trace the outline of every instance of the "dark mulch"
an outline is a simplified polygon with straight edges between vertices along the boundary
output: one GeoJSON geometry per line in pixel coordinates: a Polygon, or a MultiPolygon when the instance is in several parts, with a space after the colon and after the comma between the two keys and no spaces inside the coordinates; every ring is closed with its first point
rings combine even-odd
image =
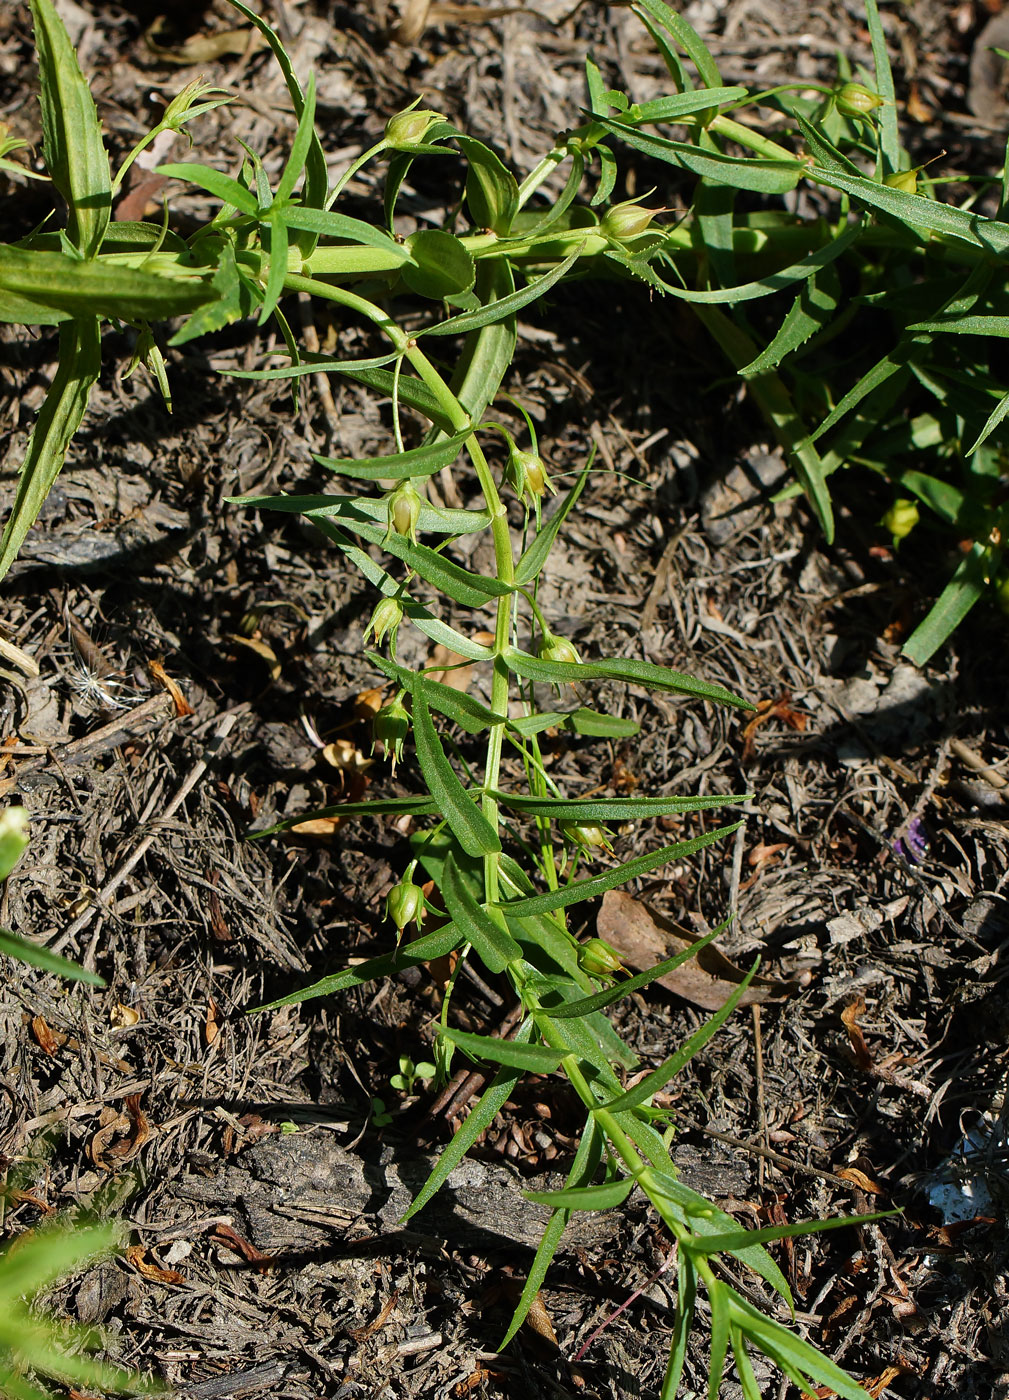
{"type": "MultiPolygon", "coordinates": [[[[123,1219],[125,1254],[78,1279],[60,1298],[71,1314],[105,1327],[110,1352],[193,1396],[654,1395],[673,1319],[662,1235],[641,1207],[586,1222],[563,1252],[542,1296],[549,1322],[495,1353],[537,1235],[520,1186],[567,1161],[579,1126],[570,1100],[552,1080],[526,1085],[437,1204],[402,1228],[398,1217],[466,1108],[464,1093],[432,1114],[432,1092],[404,1102],[388,1085],[402,1054],[422,1059],[440,993],[426,972],[258,1017],[248,1009],[388,945],[383,899],[405,865],[407,827],[377,820],[298,840],[248,841],[248,831],[336,800],[358,778],[327,763],[321,743],[369,749],[356,697],[377,683],[360,647],[372,596],[310,528],[227,504],[229,496],[322,484],[311,452],[372,453],[389,445],[387,411],[355,388],[333,385],[337,418],[310,384],[295,409],[283,385],[242,383],[211,371],[255,365],[262,348],[246,327],[171,356],[173,417],[141,378],[123,380],[111,355],[84,432],[4,590],[5,631],[38,661],[41,676],[4,675],[5,796],[30,808],[33,844],[5,892],[1,921],[99,968],[110,989],[88,993],[19,967],[0,998],[0,1148],[7,1159],[8,1239],[50,1213],[86,1208],[123,1219]],[[177,680],[194,714],[182,718],[147,668],[156,660],[177,680]],[[642,1294],[573,1362],[594,1329],[636,1289],[642,1294]]],[[[738,1014],[670,1089],[683,1177],[755,1225],[900,1207],[901,1217],[795,1242],[779,1254],[797,1298],[799,1328],[857,1374],[909,1399],[1009,1394],[1003,1199],[997,1195],[989,1217],[943,1230],[926,1188],[967,1127],[1001,1108],[1006,1062],[1007,837],[1004,620],[980,609],[923,676],[900,661],[899,647],[937,580],[926,550],[893,556],[854,485],[834,550],[825,549],[802,503],[769,504],[783,468],[759,421],[692,320],[631,290],[575,287],[525,330],[510,384],[536,415],[545,455],[558,472],[577,469],[594,443],[600,467],[558,549],[540,603],[585,655],[625,653],[664,662],[768,703],[748,736],[739,716],[612,686],[593,702],[643,722],[634,744],[554,743],[552,774],[569,791],[754,793],[740,838],[642,882],[635,895],[693,929],[738,915],[722,946],[731,959],[804,984],[798,995],[738,1014]],[[904,858],[912,822],[928,841],[920,861],[904,858]]],[[[281,23],[300,71],[315,67],[323,128],[336,167],[374,140],[387,116],[422,92],[525,169],[578,114],[585,52],[645,96],[660,72],[629,12],[541,0],[534,7],[285,5],[281,23]],[[413,43],[390,42],[391,27],[427,17],[413,43]]],[[[282,85],[261,48],[174,67],[151,44],[175,51],[192,33],[229,28],[226,5],[177,13],[65,3],[115,153],[140,135],[157,103],[199,72],[250,97],[199,125],[200,157],[228,168],[239,135],[276,166],[293,129],[282,85]]],[[[996,133],[966,115],[967,61],[986,7],[928,2],[885,12],[917,154],[947,147],[953,170],[998,166],[996,133]]],[[[836,48],[867,61],[860,5],[698,0],[685,13],[711,41],[728,82],[833,79],[836,48]]],[[[52,335],[0,335],[3,472],[9,489],[55,358],[52,335]]],[[[0,7],[0,117],[33,142],[39,135],[26,10],[0,7]]],[[[646,1065],[656,1064],[702,1021],[693,1007],[659,988],[618,1012],[619,1028],[646,1065]]],[[[459,1023],[493,1031],[511,1012],[505,987],[460,982],[459,1023]]],[[[4,202],[9,237],[45,216],[46,193],[34,187],[4,202]]],[[[448,167],[410,196],[419,219],[451,202],[448,167]]],[[[395,779],[370,768],[371,791],[411,791],[419,778],[410,760],[395,779]]],[[[704,1388],[703,1336],[688,1362],[689,1385],[704,1388]]],[[[655,834],[625,830],[617,850],[624,859],[655,834]]],[[[362,211],[376,195],[369,173],[350,192],[362,211]]],[[[159,198],[149,173],[133,204],[159,198]]]]}

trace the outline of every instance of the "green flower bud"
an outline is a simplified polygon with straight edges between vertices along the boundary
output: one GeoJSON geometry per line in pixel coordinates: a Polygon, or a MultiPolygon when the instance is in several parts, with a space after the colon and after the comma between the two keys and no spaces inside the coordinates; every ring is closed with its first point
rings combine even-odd
{"type": "Polygon", "coordinates": [[[578,963],[582,970],[592,977],[611,977],[626,970],[620,957],[614,949],[602,939],[594,938],[580,946],[578,952],[578,963]]]}
{"type": "Polygon", "coordinates": [[[165,127],[178,132],[191,117],[201,115],[207,111],[226,104],[232,100],[229,94],[224,90],[205,82],[201,77],[188,83],[169,104],[164,113],[161,124],[165,127]],[[199,112],[192,111],[198,103],[201,104],[199,112]],[[204,103],[209,94],[211,100],[204,103]]]}
{"type": "Polygon", "coordinates": [[[373,635],[376,644],[380,645],[388,633],[390,644],[390,649],[394,652],[397,632],[403,617],[403,607],[399,600],[393,597],[387,596],[382,598],[375,608],[362,639],[366,642],[373,635]]]}
{"type": "Polygon", "coordinates": [[[611,206],[606,212],[600,221],[600,232],[608,238],[616,242],[623,242],[647,231],[652,221],[658,214],[666,212],[665,208],[651,209],[630,200],[611,206]]]}
{"type": "Polygon", "coordinates": [[[6,880],[29,842],[29,820],[27,810],[21,806],[11,806],[0,812],[0,880],[6,880]]]}
{"type": "Polygon", "coordinates": [[[388,525],[383,544],[387,544],[393,533],[410,539],[412,543],[417,544],[416,528],[423,502],[420,496],[408,480],[404,480],[386,497],[388,512],[388,525]]]}
{"type": "Polygon", "coordinates": [[[904,192],[916,194],[918,185],[918,177],[924,166],[919,166],[894,172],[884,177],[883,184],[888,187],[904,192]]]}
{"type": "Polygon", "coordinates": [[[386,915],[395,925],[400,936],[408,924],[414,922],[420,930],[425,916],[425,898],[422,888],[412,881],[417,862],[413,860],[408,867],[401,881],[388,894],[386,904],[386,915]]]}
{"type": "Polygon", "coordinates": [[[891,535],[895,544],[908,535],[919,522],[919,508],[914,500],[907,498],[897,498],[884,516],[881,523],[891,535]]]}
{"type": "Polygon", "coordinates": [[[576,649],[570,641],[553,633],[545,628],[538,651],[539,658],[549,662],[553,662],[569,664],[580,664],[580,658],[576,649]]]}
{"type": "Polygon", "coordinates": [[[606,829],[597,823],[562,820],[558,823],[562,833],[567,840],[580,848],[588,850],[596,848],[613,849],[606,829]]]}
{"type": "Polygon", "coordinates": [[[876,109],[883,105],[884,101],[879,95],[858,82],[847,82],[835,93],[835,103],[842,116],[854,119],[866,117],[876,109]]]}
{"type": "Polygon", "coordinates": [[[399,113],[390,118],[385,128],[385,140],[388,145],[399,151],[409,151],[422,144],[426,135],[432,126],[445,120],[444,114],[428,109],[418,109],[414,108],[399,113]]]}
{"type": "Polygon", "coordinates": [[[373,734],[372,753],[376,744],[381,741],[386,756],[390,758],[393,773],[402,757],[404,742],[410,727],[410,715],[403,702],[404,691],[400,691],[393,699],[382,706],[375,714],[372,722],[373,734]]]}
{"type": "Polygon", "coordinates": [[[541,457],[535,452],[523,451],[513,446],[504,472],[520,498],[527,498],[534,503],[548,491],[552,493],[556,490],[550,481],[541,457]]]}

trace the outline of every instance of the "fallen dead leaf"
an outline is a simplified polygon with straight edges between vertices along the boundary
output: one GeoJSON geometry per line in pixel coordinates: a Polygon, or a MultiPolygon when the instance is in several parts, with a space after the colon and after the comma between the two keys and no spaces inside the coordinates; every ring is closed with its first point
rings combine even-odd
{"type": "Polygon", "coordinates": [[[272,681],[276,681],[280,677],[282,670],[281,665],[274,650],[265,642],[256,637],[246,637],[239,634],[227,634],[228,640],[255,653],[267,664],[272,681]]]}
{"type": "Polygon", "coordinates": [[[237,1233],[231,1226],[219,1221],[214,1227],[213,1236],[217,1241],[248,1262],[256,1265],[261,1272],[269,1268],[272,1262],[271,1256],[260,1251],[257,1247],[237,1233]]]}
{"type": "Polygon", "coordinates": [[[438,643],[433,650],[428,662],[428,676],[433,680],[465,693],[471,684],[473,677],[473,668],[466,658],[438,643]]]}
{"type": "Polygon", "coordinates": [[[317,818],[309,818],[292,826],[288,830],[290,834],[305,837],[326,838],[332,836],[335,832],[347,819],[342,817],[319,817],[317,818]]]}
{"type": "Polygon", "coordinates": [[[125,1252],[127,1259],[143,1277],[153,1281],[171,1284],[181,1284],[185,1282],[184,1275],[172,1269],[166,1269],[146,1258],[146,1249],[142,1246],[130,1246],[125,1252]]]}
{"type": "Polygon", "coordinates": [[[218,1019],[219,1009],[215,1000],[211,997],[208,1002],[204,1028],[204,1041],[208,1047],[214,1045],[220,1034],[220,1027],[218,1019]]]}
{"type": "Polygon", "coordinates": [[[847,1031],[857,1065],[863,1072],[873,1069],[873,1059],[857,1019],[865,1009],[864,998],[857,997],[846,1006],[840,1016],[847,1031]]]}
{"type": "Polygon", "coordinates": [[[117,1002],[113,1007],[110,1013],[110,1024],[117,1028],[129,1028],[135,1026],[141,1018],[139,1010],[134,1007],[117,1002]]]}
{"type": "Polygon", "coordinates": [[[751,761],[755,755],[755,734],[758,727],[773,718],[778,718],[795,731],[802,732],[806,729],[807,717],[790,706],[791,694],[787,690],[777,698],[758,701],[756,712],[744,727],[742,732],[744,742],[742,756],[744,762],[751,761]]]}
{"type": "MultiPolygon", "coordinates": [[[[670,923],[643,903],[621,891],[613,890],[605,894],[597,919],[597,934],[614,948],[625,962],[640,972],[699,941],[699,936],[670,923]]],[[[710,1011],[719,1010],[745,976],[744,971],[733,964],[713,945],[709,945],[667,976],[657,979],[657,984],[695,1005],[710,1011]]],[[[743,994],[740,1005],[750,1005],[791,996],[800,984],[756,976],[743,994]]]]}
{"type": "Polygon", "coordinates": [[[851,1167],[838,1169],[835,1174],[856,1185],[867,1194],[874,1195],[883,1195],[883,1188],[859,1169],[851,1167]]]}
{"type": "Polygon", "coordinates": [[[176,717],[183,718],[195,714],[194,710],[188,703],[178,683],[168,675],[162,663],[156,660],[148,662],[148,669],[152,677],[156,680],[167,690],[174,704],[176,717]]]}
{"type": "Polygon", "coordinates": [[[37,1042],[46,1055],[53,1057],[66,1042],[67,1037],[61,1033],[54,1031],[40,1014],[31,1019],[31,1028],[37,1042]]]}

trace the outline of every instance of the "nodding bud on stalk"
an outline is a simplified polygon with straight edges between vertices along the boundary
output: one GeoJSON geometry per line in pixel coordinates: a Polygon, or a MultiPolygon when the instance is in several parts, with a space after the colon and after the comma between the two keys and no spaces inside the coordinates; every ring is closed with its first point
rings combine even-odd
{"type": "Polygon", "coordinates": [[[388,894],[386,904],[386,915],[395,925],[400,936],[408,924],[414,922],[420,930],[425,916],[425,898],[422,888],[413,882],[413,875],[417,864],[416,860],[410,863],[401,881],[388,894]]]}
{"type": "Polygon", "coordinates": [[[919,175],[924,166],[919,166],[894,172],[884,177],[883,184],[888,187],[904,192],[913,194],[917,193],[919,175]]]}
{"type": "Polygon", "coordinates": [[[597,848],[612,850],[612,845],[608,833],[604,827],[596,823],[562,820],[559,824],[562,833],[569,842],[585,850],[597,848]]]}
{"type": "Polygon", "coordinates": [[[394,533],[407,538],[413,543],[417,544],[417,526],[423,502],[420,496],[408,480],[404,480],[386,497],[388,513],[388,525],[383,544],[387,544],[394,533]]]}
{"type": "Polygon", "coordinates": [[[851,81],[844,84],[835,94],[836,107],[842,116],[853,119],[866,117],[876,109],[884,104],[884,99],[861,83],[851,81]]]}
{"type": "Polygon", "coordinates": [[[376,643],[380,645],[388,634],[390,650],[395,652],[396,635],[404,614],[402,605],[398,599],[388,596],[381,599],[374,610],[363,637],[365,643],[372,635],[376,643]]]}
{"type": "Polygon", "coordinates": [[[619,973],[626,972],[623,962],[617,952],[603,940],[597,938],[589,940],[578,948],[578,963],[583,971],[594,977],[611,977],[619,973]]]}
{"type": "Polygon", "coordinates": [[[919,521],[919,510],[916,502],[908,498],[897,498],[884,516],[881,523],[891,535],[895,544],[910,534],[919,521]]]}
{"type": "Polygon", "coordinates": [[[647,231],[653,219],[659,214],[667,212],[664,208],[651,209],[629,200],[612,206],[606,211],[600,222],[600,233],[616,242],[623,242],[647,231]]]}
{"type": "Polygon", "coordinates": [[[543,635],[538,650],[538,657],[544,661],[568,664],[580,664],[580,658],[576,649],[570,641],[553,633],[544,627],[543,635]]]}
{"type": "Polygon", "coordinates": [[[520,499],[526,497],[535,504],[547,491],[553,493],[555,489],[550,481],[542,459],[538,453],[520,450],[513,446],[506,467],[506,476],[513,486],[520,499]]]}
{"type": "Polygon", "coordinates": [[[393,699],[382,706],[375,714],[372,722],[373,736],[372,753],[376,743],[381,742],[386,756],[390,759],[393,773],[402,757],[404,742],[410,726],[410,715],[403,702],[404,691],[400,691],[393,699]]]}
{"type": "Polygon", "coordinates": [[[445,120],[444,114],[428,109],[411,109],[396,114],[388,120],[385,131],[385,140],[388,145],[399,151],[410,151],[423,143],[426,135],[431,127],[445,120]]]}
{"type": "Polygon", "coordinates": [[[21,806],[11,806],[0,812],[0,881],[5,880],[17,862],[29,841],[29,818],[26,809],[21,806]]]}

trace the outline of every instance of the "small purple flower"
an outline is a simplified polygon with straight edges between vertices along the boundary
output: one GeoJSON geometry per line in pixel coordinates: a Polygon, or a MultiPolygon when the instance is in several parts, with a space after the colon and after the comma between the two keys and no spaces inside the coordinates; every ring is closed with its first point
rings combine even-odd
{"type": "Polygon", "coordinates": [[[924,860],[928,852],[929,843],[927,833],[920,817],[915,817],[911,821],[903,838],[898,837],[892,844],[892,848],[896,854],[905,858],[912,864],[919,864],[924,860]]]}

